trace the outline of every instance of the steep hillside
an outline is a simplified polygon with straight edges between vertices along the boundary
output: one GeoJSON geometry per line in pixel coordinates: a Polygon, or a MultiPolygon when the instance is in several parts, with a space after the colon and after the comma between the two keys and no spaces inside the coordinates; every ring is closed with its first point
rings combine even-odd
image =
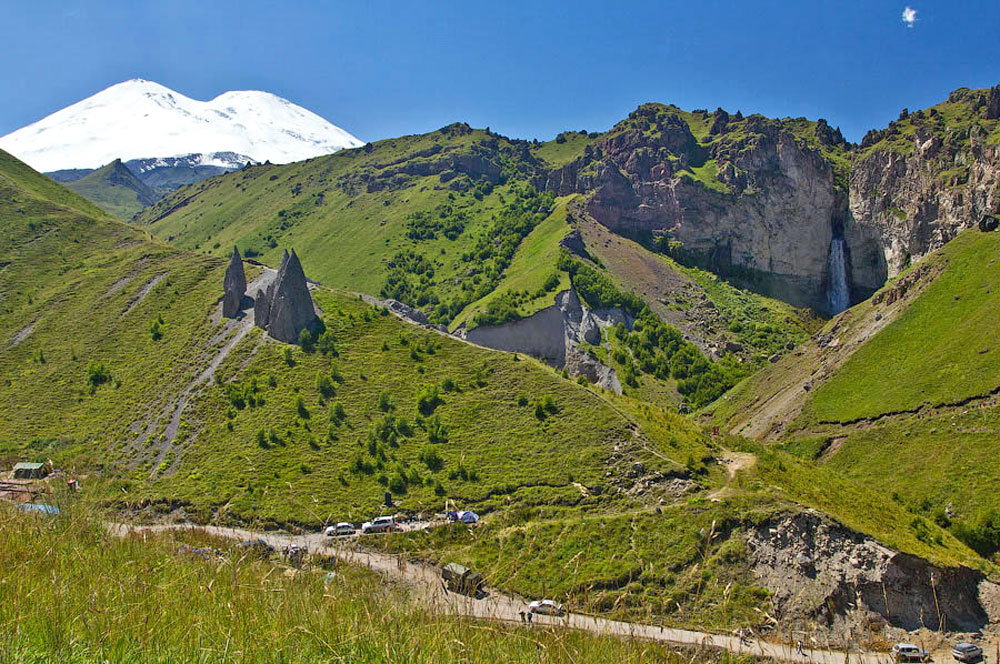
{"type": "Polygon", "coordinates": [[[828,423],[852,423],[943,404],[953,404],[988,395],[1000,386],[993,349],[999,339],[997,288],[1000,284],[1000,234],[971,229],[899,276],[869,300],[838,316],[801,348],[761,374],[750,379],[713,410],[733,427],[759,419],[773,422],[769,430],[758,420],[753,431],[758,434],[776,434],[785,429],[828,423]],[[774,395],[797,391],[794,401],[783,402],[774,395]]]}
{"type": "Polygon", "coordinates": [[[1000,427],[998,400],[1000,377],[996,349],[1000,340],[997,293],[1000,288],[1000,234],[970,229],[905,271],[871,299],[845,312],[788,357],[742,383],[709,410],[716,421],[742,434],[765,438],[894,497],[916,513],[944,525],[986,556],[1000,551],[1000,537],[996,536],[999,484],[992,469],[1000,427]]]}
{"type": "MultiPolygon", "coordinates": [[[[471,542],[465,529],[442,530],[402,544],[427,557],[450,555],[479,564],[494,583],[524,594],[551,590],[575,606],[666,623],[766,627],[762,612],[775,608],[797,625],[821,618],[835,634],[855,619],[841,600],[840,548],[818,563],[819,576],[795,575],[808,601],[782,594],[785,581],[767,573],[769,556],[786,546],[769,535],[790,525],[847,538],[858,551],[877,552],[879,564],[865,573],[864,584],[889,585],[902,601],[929,613],[936,598],[949,607],[962,596],[966,607],[949,614],[964,625],[980,626],[988,614],[968,592],[989,566],[933,523],[917,522],[897,503],[810,462],[730,438],[711,438],[688,418],[577,383],[528,358],[471,346],[433,330],[410,325],[354,296],[320,287],[312,290],[326,327],[313,346],[298,348],[264,338],[247,317],[219,319],[223,260],[190,254],[150,240],[140,231],[90,211],[88,203],[10,160],[0,204],[3,315],[1,319],[0,454],[4,461],[45,458],[81,476],[85,493],[105,506],[147,517],[314,527],[339,519],[360,520],[377,513],[388,491],[397,510],[410,514],[438,511],[449,500],[486,516],[482,536],[471,542]],[[943,579],[933,598],[923,581],[931,572],[943,579]],[[580,554],[580,541],[604,543],[580,554]]],[[[568,271],[584,297],[621,298],[575,258],[568,271]]],[[[649,318],[618,340],[639,347],[664,334],[649,318]]],[[[896,627],[910,627],[914,616],[890,611],[870,595],[863,607],[896,627]]]]}
{"type": "MultiPolygon", "coordinates": [[[[624,473],[631,458],[669,470],[682,468],[688,452],[671,461],[644,451],[648,440],[600,396],[524,358],[493,353],[409,325],[357,299],[322,290],[316,292],[328,333],[319,349],[307,354],[266,340],[245,321],[219,321],[216,311],[222,283],[223,262],[181,252],[143,238],[141,232],[111,221],[75,215],[43,216],[47,201],[18,201],[23,213],[13,208],[19,189],[5,198],[3,300],[8,313],[0,324],[5,379],[0,394],[6,414],[0,437],[6,454],[46,455],[64,464],[86,459],[128,478],[136,497],[163,497],[268,519],[310,521],[348,512],[357,518],[376,508],[387,485],[410,508],[437,503],[450,495],[477,505],[500,493],[515,502],[579,493],[556,461],[571,459],[581,482],[603,482],[606,472],[624,473]],[[630,449],[618,464],[607,465],[615,445],[630,449]],[[291,499],[284,489],[290,482],[300,499],[291,499]]],[[[708,453],[697,432],[687,427],[683,449],[701,456],[708,453]]]]}
{"type": "Polygon", "coordinates": [[[983,216],[1000,214],[1000,85],[990,89],[972,90],[961,88],[951,93],[946,101],[929,108],[912,112],[903,109],[899,118],[884,129],[870,131],[855,152],[850,179],[850,211],[863,235],[874,238],[881,247],[888,276],[894,276],[915,260],[951,240],[962,230],[978,223],[983,216]]]}
{"type": "Polygon", "coordinates": [[[149,186],[136,176],[119,158],[111,163],[92,172],[79,179],[64,183],[66,187],[76,192],[120,219],[130,219],[144,208],[160,199],[164,195],[162,191],[149,186]]]}
{"type": "MultiPolygon", "coordinates": [[[[544,184],[544,175],[563,161],[584,159],[603,138],[599,135],[573,134],[544,145],[515,141],[457,124],[426,135],[404,137],[290,166],[256,166],[177,191],[138,217],[160,236],[184,247],[222,254],[223,248],[237,243],[248,255],[273,263],[282,245],[295,245],[309,274],[324,284],[392,298],[422,310],[430,321],[453,331],[520,320],[553,306],[556,295],[581,278],[571,279],[563,255],[571,251],[617,289],[641,298],[631,314],[638,316],[644,301],[704,351],[751,361],[734,372],[743,376],[760,360],[786,351],[810,329],[809,317],[787,306],[719,284],[711,275],[684,269],[670,258],[628,241],[646,264],[657,266],[650,278],[656,288],[620,267],[618,260],[602,261],[600,247],[587,247],[603,238],[580,234],[585,225],[604,228],[587,210],[589,198],[576,192],[554,198],[552,191],[538,191],[528,183],[544,184]],[[678,313],[686,300],[706,302],[704,315],[689,318],[678,313]]],[[[675,403],[680,398],[666,371],[667,383],[654,389],[675,403]]]]}

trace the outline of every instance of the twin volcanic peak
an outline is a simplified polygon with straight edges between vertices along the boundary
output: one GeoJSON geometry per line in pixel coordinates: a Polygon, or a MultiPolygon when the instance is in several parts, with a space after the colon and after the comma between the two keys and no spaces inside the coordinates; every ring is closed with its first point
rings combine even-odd
{"type": "Polygon", "coordinates": [[[363,145],[362,141],[316,114],[273,94],[260,91],[229,91],[205,102],[192,99],[152,81],[134,79],[117,84],[1,138],[0,147],[42,172],[70,169],[95,169],[113,161],[231,153],[244,163],[248,160],[260,162],[288,163],[363,145]]]}

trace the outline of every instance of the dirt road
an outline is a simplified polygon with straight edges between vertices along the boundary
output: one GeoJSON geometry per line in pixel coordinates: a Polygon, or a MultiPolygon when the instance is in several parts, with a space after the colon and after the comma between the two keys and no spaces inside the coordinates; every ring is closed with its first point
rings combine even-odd
{"type": "MultiPolygon", "coordinates": [[[[353,539],[336,540],[319,533],[293,535],[211,526],[176,525],[129,526],[121,524],[110,524],[112,531],[121,536],[130,532],[158,532],[188,529],[242,541],[260,538],[278,550],[292,544],[305,547],[311,552],[330,554],[345,562],[364,566],[388,578],[410,584],[422,599],[439,611],[446,614],[517,623],[520,619],[519,612],[526,611],[528,602],[521,598],[494,591],[481,600],[449,592],[444,589],[438,569],[430,565],[408,562],[399,556],[361,549],[353,539]]],[[[748,644],[742,643],[738,637],[614,620],[580,614],[571,613],[562,617],[534,615],[534,624],[561,626],[600,635],[644,639],[689,646],[717,649],[786,661],[807,662],[819,664],[890,664],[891,658],[886,654],[805,649],[805,656],[796,655],[794,647],[755,640],[748,644]]]]}

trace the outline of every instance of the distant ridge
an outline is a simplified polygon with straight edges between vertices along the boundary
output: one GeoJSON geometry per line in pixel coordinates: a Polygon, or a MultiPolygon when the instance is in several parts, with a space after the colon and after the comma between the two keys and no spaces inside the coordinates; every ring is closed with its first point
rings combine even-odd
{"type": "Polygon", "coordinates": [[[148,186],[129,169],[119,158],[75,181],[65,182],[67,187],[90,200],[108,212],[122,219],[129,219],[145,207],[156,202],[164,195],[164,191],[148,186]]]}

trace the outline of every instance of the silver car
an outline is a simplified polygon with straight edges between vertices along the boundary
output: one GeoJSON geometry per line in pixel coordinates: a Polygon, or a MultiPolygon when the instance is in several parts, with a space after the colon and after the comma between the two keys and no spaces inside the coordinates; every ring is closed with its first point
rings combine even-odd
{"type": "Polygon", "coordinates": [[[961,662],[976,662],[982,660],[983,656],[983,650],[979,645],[968,642],[958,642],[955,646],[952,652],[954,659],[961,662]]]}
{"type": "Polygon", "coordinates": [[[530,603],[528,608],[529,612],[544,615],[561,616],[565,615],[565,610],[563,606],[553,600],[547,599],[535,600],[530,603]]]}

